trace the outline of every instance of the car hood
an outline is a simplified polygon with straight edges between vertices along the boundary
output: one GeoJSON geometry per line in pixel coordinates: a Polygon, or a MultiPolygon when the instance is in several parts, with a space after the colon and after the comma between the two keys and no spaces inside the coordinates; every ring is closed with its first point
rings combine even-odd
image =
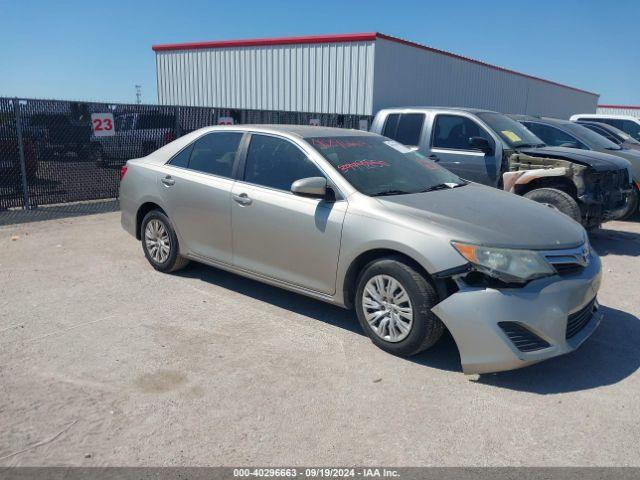
{"type": "Polygon", "coordinates": [[[584,165],[590,166],[597,171],[618,170],[624,168],[630,167],[626,160],[622,159],[614,154],[603,153],[594,151],[577,149],[562,147],[542,147],[540,148],[528,148],[518,149],[519,152],[533,156],[559,158],[567,160],[584,165]]]}
{"type": "Polygon", "coordinates": [[[631,166],[632,171],[635,178],[640,178],[640,151],[636,150],[628,149],[625,148],[620,150],[611,151],[611,154],[616,156],[629,162],[631,166]]]}
{"type": "Polygon", "coordinates": [[[394,215],[400,215],[410,219],[410,223],[420,222],[415,228],[438,232],[454,240],[465,241],[481,245],[508,248],[535,249],[539,250],[550,249],[573,248],[585,242],[586,234],[582,226],[568,217],[543,205],[507,192],[477,184],[470,183],[464,186],[451,189],[404,195],[376,197],[384,207],[391,210],[394,215]]]}

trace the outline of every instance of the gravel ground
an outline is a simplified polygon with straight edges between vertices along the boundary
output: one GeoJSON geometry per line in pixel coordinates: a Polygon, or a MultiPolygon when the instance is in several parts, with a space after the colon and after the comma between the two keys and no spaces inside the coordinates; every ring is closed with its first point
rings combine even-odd
{"type": "Polygon", "coordinates": [[[490,466],[640,465],[640,287],[640,223],[608,223],[591,241],[602,256],[605,276],[600,296],[607,317],[597,332],[577,352],[522,370],[470,378],[461,374],[456,346],[447,336],[434,348],[410,360],[393,357],[372,346],[350,312],[205,266],[193,265],[176,275],[157,274],[145,261],[139,243],[120,229],[118,212],[0,227],[0,465],[166,466],[171,465],[298,465],[490,466]]]}

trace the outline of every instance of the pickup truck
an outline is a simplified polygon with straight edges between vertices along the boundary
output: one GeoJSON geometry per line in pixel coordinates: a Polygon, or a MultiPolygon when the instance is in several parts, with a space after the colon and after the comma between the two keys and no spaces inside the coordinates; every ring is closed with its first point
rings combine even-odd
{"type": "Polygon", "coordinates": [[[372,123],[371,131],[385,136],[421,153],[428,158],[467,180],[499,188],[544,204],[566,214],[587,228],[597,228],[604,221],[620,218],[627,213],[632,186],[629,163],[617,157],[603,153],[559,147],[550,147],[519,123],[503,114],[487,110],[464,108],[411,107],[384,109],[377,113],[372,123]]]}
{"type": "Polygon", "coordinates": [[[176,118],[174,114],[150,112],[145,113],[128,113],[120,115],[115,118],[115,131],[113,136],[96,137],[92,135],[91,142],[91,151],[94,159],[99,166],[107,165],[112,159],[121,164],[128,159],[144,157],[175,139],[176,118]]]}

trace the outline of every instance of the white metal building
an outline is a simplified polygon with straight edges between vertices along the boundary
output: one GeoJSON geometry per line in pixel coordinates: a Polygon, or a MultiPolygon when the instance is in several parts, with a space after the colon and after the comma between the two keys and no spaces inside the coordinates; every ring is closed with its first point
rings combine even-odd
{"type": "Polygon", "coordinates": [[[598,105],[597,109],[597,113],[602,114],[628,115],[636,117],[640,117],[640,106],[620,105],[598,105]]]}
{"type": "Polygon", "coordinates": [[[155,45],[159,104],[244,109],[275,110],[305,112],[371,115],[383,107],[414,105],[478,107],[510,113],[523,113],[567,118],[575,112],[595,112],[599,95],[594,93],[488,64],[379,33],[352,34],[155,45]]]}

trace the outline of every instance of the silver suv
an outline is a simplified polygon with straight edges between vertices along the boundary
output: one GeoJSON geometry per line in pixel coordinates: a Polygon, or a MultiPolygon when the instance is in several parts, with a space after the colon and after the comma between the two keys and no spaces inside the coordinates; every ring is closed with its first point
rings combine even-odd
{"type": "Polygon", "coordinates": [[[601,319],[596,298],[602,276],[598,255],[590,249],[585,230],[571,219],[538,203],[489,187],[465,181],[420,154],[390,139],[367,132],[319,127],[246,125],[230,127],[209,127],[190,133],[144,158],[128,161],[123,171],[120,195],[123,227],[141,241],[145,256],[157,271],[172,272],[194,260],[348,308],[354,308],[364,331],[378,347],[397,355],[413,355],[432,346],[447,328],[457,343],[464,373],[481,373],[517,368],[572,351],[594,332],[601,319]]]}

